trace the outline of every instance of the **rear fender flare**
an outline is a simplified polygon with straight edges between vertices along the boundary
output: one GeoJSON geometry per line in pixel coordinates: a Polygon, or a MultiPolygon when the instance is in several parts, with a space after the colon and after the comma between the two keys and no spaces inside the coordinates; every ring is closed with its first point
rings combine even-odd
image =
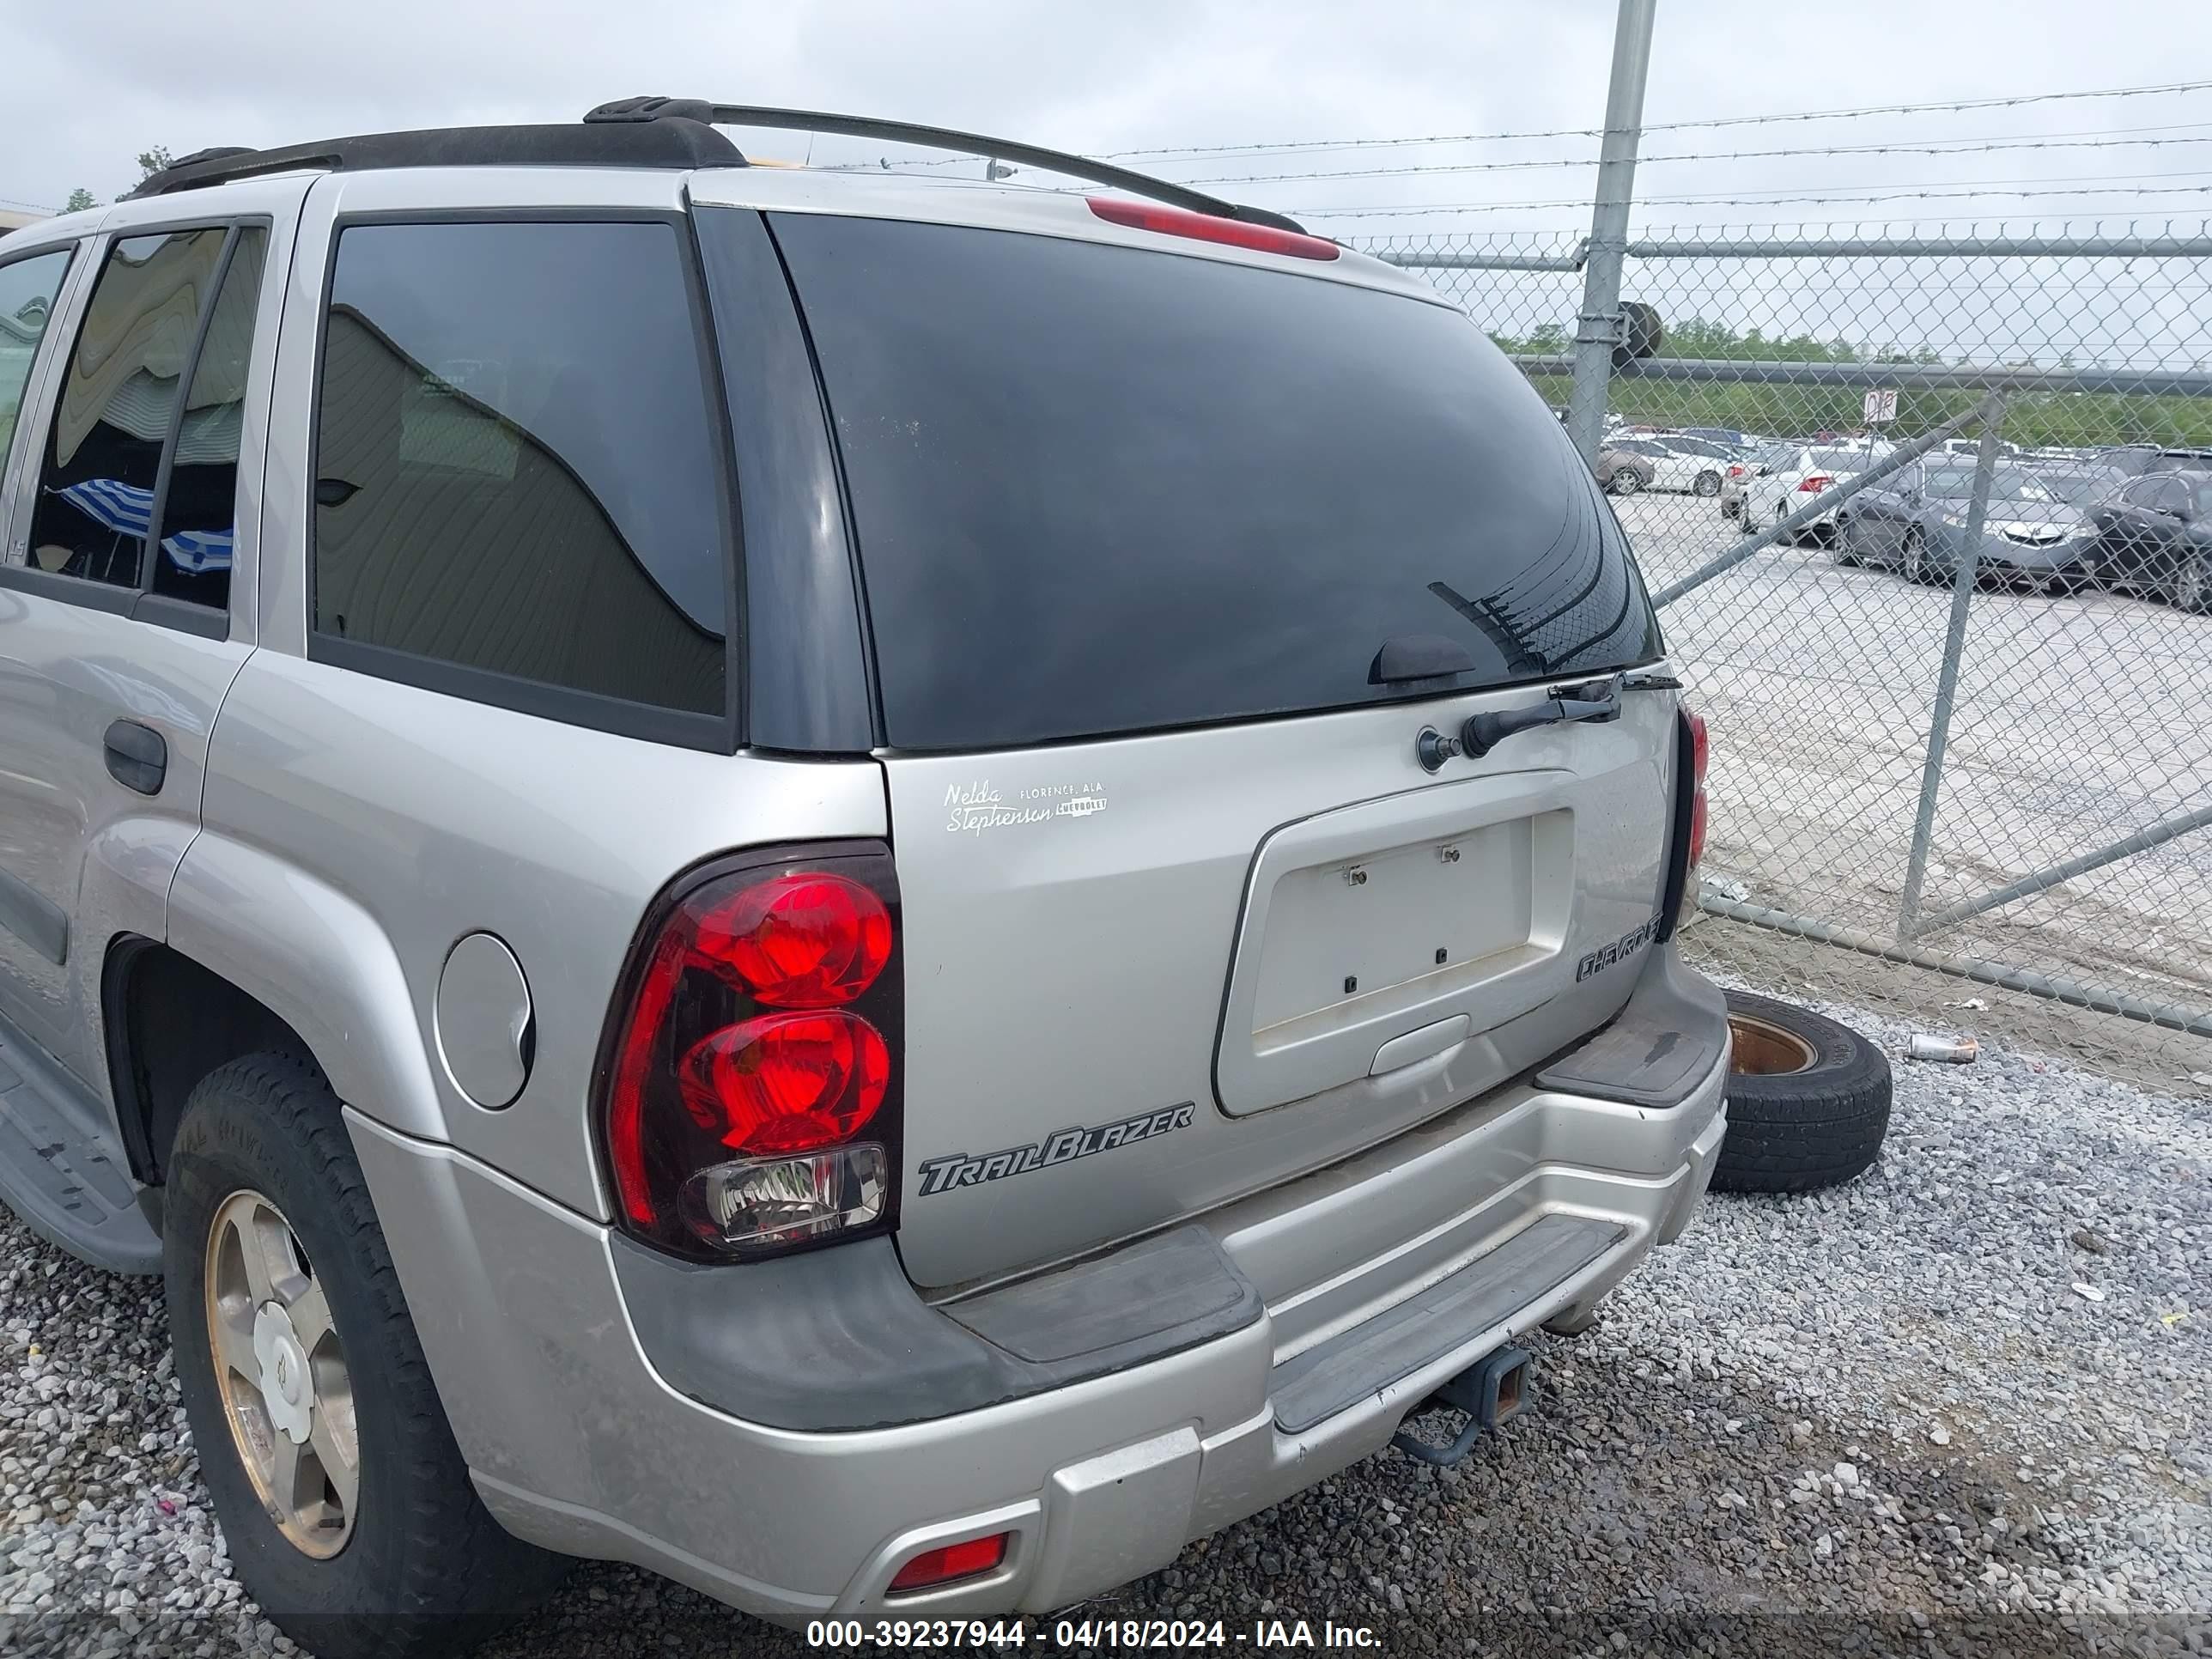
{"type": "Polygon", "coordinates": [[[269,854],[217,832],[205,831],[187,849],[170,895],[168,941],[173,948],[251,994],[288,1023],[309,1048],[339,1098],[359,1112],[404,1134],[431,1140],[450,1139],[422,1029],[398,954],[378,923],[360,904],[329,884],[269,854]]]}

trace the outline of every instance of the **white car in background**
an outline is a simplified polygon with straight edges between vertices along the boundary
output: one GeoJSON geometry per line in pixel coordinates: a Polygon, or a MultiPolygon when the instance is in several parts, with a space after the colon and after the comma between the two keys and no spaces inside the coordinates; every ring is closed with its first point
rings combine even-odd
{"type": "Polygon", "coordinates": [[[1727,463],[1720,447],[1698,440],[1668,436],[1623,436],[1611,440],[1607,447],[1638,456],[1650,463],[1654,475],[1646,487],[1654,490],[1717,496],[1727,463]]]}
{"type": "MultiPolygon", "coordinates": [[[[1747,534],[1797,512],[1844,478],[1869,468],[1892,447],[1885,442],[1871,446],[1863,441],[1850,444],[1790,446],[1776,452],[1762,475],[1746,480],[1739,520],[1747,534]]],[[[1832,530],[1833,514],[1826,512],[1800,527],[1800,532],[1832,530]]]]}

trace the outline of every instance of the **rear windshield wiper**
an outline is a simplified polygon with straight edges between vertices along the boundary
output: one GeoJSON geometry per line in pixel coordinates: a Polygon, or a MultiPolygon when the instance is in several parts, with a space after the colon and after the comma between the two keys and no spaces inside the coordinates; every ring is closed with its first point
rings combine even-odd
{"type": "Polygon", "coordinates": [[[1624,672],[1576,685],[1552,688],[1544,702],[1495,713],[1480,713],[1468,717],[1459,734],[1464,752],[1471,757],[1481,757],[1503,739],[1519,732],[1555,723],[1587,721],[1602,723],[1619,720],[1621,711],[1621,695],[1624,689],[1646,689],[1650,679],[1640,679],[1631,688],[1624,672]]]}

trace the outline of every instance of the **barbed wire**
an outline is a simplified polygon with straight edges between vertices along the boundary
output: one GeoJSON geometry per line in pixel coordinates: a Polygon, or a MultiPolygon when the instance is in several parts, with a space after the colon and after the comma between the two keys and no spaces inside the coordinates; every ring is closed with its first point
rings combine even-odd
{"type": "MultiPolygon", "coordinates": [[[[2212,184],[2154,187],[2086,185],[2075,189],[2008,188],[1994,181],[1960,190],[1929,189],[1864,193],[1828,193],[1735,196],[1705,194],[1675,197],[1638,197],[1636,206],[1768,206],[1790,204],[1861,204],[1889,201],[1965,199],[1996,196],[2017,200],[2070,198],[2088,196],[2135,197],[2212,193],[2212,184]]],[[[1335,207],[1301,205],[1287,210],[1302,216],[1345,217],[1389,216],[1443,212],[1466,213],[1589,207],[1585,198],[1558,200],[1335,207]]],[[[2133,175],[2138,177],[2204,177],[2204,169],[2174,174],[2133,175]]],[[[1972,181],[1944,181],[1966,185],[1972,181]]]]}
{"type": "Polygon", "coordinates": [[[0,197],[0,205],[52,215],[60,213],[63,210],[51,205],[0,197]]]}
{"type": "MultiPolygon", "coordinates": [[[[2212,134],[2203,137],[2035,138],[2009,137],[1983,141],[1954,140],[1923,145],[1890,143],[1828,146],[1797,146],[1760,150],[1666,154],[1638,157],[1638,167],[1672,162],[1869,155],[1960,155],[2021,150],[2090,149],[2212,143],[2212,134]]],[[[1204,175],[1176,181],[1193,185],[1263,182],[1291,182],[1346,179],[1594,167],[1600,164],[1595,158],[1547,158],[1488,162],[1413,164],[1397,167],[1237,175],[1204,175]]],[[[2195,130],[2212,125],[2205,123],[2162,131],[2195,130]]]]}
{"type": "MultiPolygon", "coordinates": [[[[2201,80],[2142,86],[1738,116],[1710,118],[1642,125],[1644,133],[1855,118],[1881,114],[1961,112],[1975,109],[2021,106],[2051,102],[2171,94],[2212,89],[2212,82],[2201,80]]],[[[1583,127],[1498,132],[1147,148],[1102,153],[1100,160],[1266,153],[1291,154],[1454,143],[1501,142],[1568,137],[1603,137],[1605,129],[1583,127]]]]}

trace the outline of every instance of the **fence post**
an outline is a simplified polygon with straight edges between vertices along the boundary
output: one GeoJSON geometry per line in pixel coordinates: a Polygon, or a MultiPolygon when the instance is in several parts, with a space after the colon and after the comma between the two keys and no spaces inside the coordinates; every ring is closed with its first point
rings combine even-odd
{"type": "Polygon", "coordinates": [[[1613,349],[1620,337],[1620,287],[1656,0],[1620,0],[1582,307],[1577,325],[1567,427],[1585,462],[1595,466],[1604,426],[1613,349]]]}
{"type": "Polygon", "coordinates": [[[1974,483],[1963,533],[1965,546],[1955,571],[1944,650],[1932,711],[1926,753],[1897,927],[1899,943],[1908,943],[1917,931],[1923,884],[1970,609],[1977,578],[1978,558],[2007,405],[2002,392],[1991,393],[1992,410],[1982,423],[1974,483]]]}

